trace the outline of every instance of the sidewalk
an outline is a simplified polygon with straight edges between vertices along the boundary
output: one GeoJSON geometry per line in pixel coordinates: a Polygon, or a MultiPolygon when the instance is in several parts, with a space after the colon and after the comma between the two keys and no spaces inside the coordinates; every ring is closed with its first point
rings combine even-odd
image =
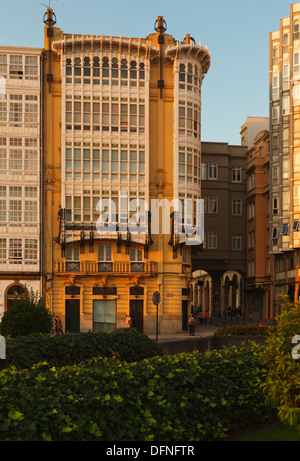
{"type": "MultiPolygon", "coordinates": [[[[185,331],[175,334],[159,334],[158,332],[158,343],[164,343],[172,341],[180,341],[185,340],[185,341],[203,337],[206,337],[214,335],[214,333],[218,328],[217,326],[213,325],[201,326],[197,325],[196,328],[195,335],[190,337],[189,330],[185,331]]],[[[156,340],[156,335],[154,334],[152,334],[147,336],[150,338],[156,340]]]]}

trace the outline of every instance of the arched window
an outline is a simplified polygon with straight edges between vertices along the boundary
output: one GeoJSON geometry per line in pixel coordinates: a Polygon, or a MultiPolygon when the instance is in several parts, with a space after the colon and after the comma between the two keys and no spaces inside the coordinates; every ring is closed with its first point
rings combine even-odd
{"type": "Polygon", "coordinates": [[[179,67],[179,81],[181,82],[185,82],[185,66],[184,64],[180,64],[179,67]]]}
{"type": "Polygon", "coordinates": [[[278,200],[275,196],[275,198],[273,198],[273,215],[277,215],[278,213],[278,200]]]}
{"type": "Polygon", "coordinates": [[[145,67],[144,63],[140,63],[139,68],[139,77],[141,80],[145,79],[145,67]]]}
{"type": "Polygon", "coordinates": [[[25,286],[21,285],[13,285],[8,288],[8,289],[5,296],[5,302],[6,310],[11,305],[16,298],[19,298],[24,297],[29,294],[25,286]]]}
{"type": "Polygon", "coordinates": [[[130,79],[137,79],[137,72],[136,67],[137,69],[137,65],[136,61],[131,61],[130,64],[130,79]]]}
{"type": "MultiPolygon", "coordinates": [[[[105,79],[109,78],[109,58],[107,57],[103,57],[102,62],[102,78],[105,79]]],[[[110,84],[109,83],[108,80],[103,80],[102,83],[106,85],[110,84]]]]}
{"type": "MultiPolygon", "coordinates": [[[[188,66],[187,83],[193,83],[193,68],[192,64],[189,63],[188,66]]],[[[189,87],[188,85],[188,89],[192,89],[189,87]]]]}
{"type": "Polygon", "coordinates": [[[74,74],[75,78],[77,76],[81,76],[81,60],[78,56],[76,59],[75,57],[74,64],[74,74]]]}
{"type": "Polygon", "coordinates": [[[118,58],[114,57],[113,59],[112,57],[112,68],[118,68],[118,58]]]}
{"type": "Polygon", "coordinates": [[[93,60],[93,77],[100,77],[100,61],[99,57],[94,57],[93,60]]]}
{"type": "Polygon", "coordinates": [[[109,58],[107,57],[103,57],[102,64],[102,65],[104,68],[108,68],[109,66],[109,58]]]}
{"type": "Polygon", "coordinates": [[[85,57],[84,60],[84,75],[85,77],[89,77],[91,74],[90,63],[90,59],[89,57],[85,57]]]}
{"type": "Polygon", "coordinates": [[[66,74],[67,76],[71,76],[72,74],[72,62],[70,58],[66,59],[66,74]]]}
{"type": "Polygon", "coordinates": [[[199,71],[199,69],[197,65],[195,65],[194,68],[194,85],[197,89],[198,87],[199,71]]]}
{"type": "MultiPolygon", "coordinates": [[[[127,67],[128,69],[128,63],[126,59],[122,59],[121,62],[121,79],[126,80],[128,77],[128,72],[127,67]]],[[[128,83],[124,81],[120,83],[123,85],[128,83]]]]}
{"type": "Polygon", "coordinates": [[[118,79],[119,74],[118,65],[118,60],[115,56],[113,59],[112,57],[112,79],[118,79]]]}

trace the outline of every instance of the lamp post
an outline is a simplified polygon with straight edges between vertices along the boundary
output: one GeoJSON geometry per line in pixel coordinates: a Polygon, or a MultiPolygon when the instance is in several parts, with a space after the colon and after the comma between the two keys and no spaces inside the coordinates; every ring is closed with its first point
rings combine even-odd
{"type": "Polygon", "coordinates": [[[157,291],[156,290],[153,294],[153,298],[152,298],[154,306],[155,304],[156,306],[156,343],[158,343],[158,306],[160,303],[160,293],[157,291]]]}

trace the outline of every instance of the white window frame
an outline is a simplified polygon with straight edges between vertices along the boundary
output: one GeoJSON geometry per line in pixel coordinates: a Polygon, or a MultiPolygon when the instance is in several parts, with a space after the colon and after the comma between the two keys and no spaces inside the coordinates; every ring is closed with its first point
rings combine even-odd
{"type": "Polygon", "coordinates": [[[278,74],[274,74],[272,80],[272,99],[274,100],[278,100],[279,98],[279,76],[278,74]]]}
{"type": "Polygon", "coordinates": [[[140,249],[134,248],[130,248],[129,254],[131,263],[132,262],[142,262],[143,260],[143,251],[140,249]]]}
{"type": "Polygon", "coordinates": [[[232,171],[232,182],[239,183],[243,182],[242,181],[242,168],[240,167],[234,167],[232,171]]]}
{"type": "Polygon", "coordinates": [[[290,97],[287,95],[282,97],[282,116],[289,115],[290,111],[290,97]]]}
{"type": "Polygon", "coordinates": [[[210,214],[218,214],[218,197],[214,197],[216,196],[212,197],[207,197],[207,213],[210,214]]]}
{"type": "Polygon", "coordinates": [[[286,60],[283,64],[283,68],[282,73],[283,77],[283,90],[287,90],[289,89],[290,79],[290,66],[288,60],[286,63],[286,60]]]}
{"type": "Polygon", "coordinates": [[[241,251],[242,249],[242,238],[241,234],[233,234],[232,237],[232,250],[235,251],[241,251]]]}
{"type": "Polygon", "coordinates": [[[66,256],[66,261],[79,261],[80,257],[80,249],[77,245],[77,247],[70,247],[66,248],[65,252],[66,256]]]}
{"type": "Polygon", "coordinates": [[[208,232],[207,244],[207,248],[210,249],[217,249],[217,232],[208,232]]]}
{"type": "Polygon", "coordinates": [[[272,109],[272,124],[278,124],[279,122],[279,106],[273,106],[272,109]]]}
{"type": "Polygon", "coordinates": [[[208,179],[211,180],[217,180],[218,178],[218,164],[214,163],[210,163],[209,165],[208,163],[208,179]]]}
{"type": "Polygon", "coordinates": [[[100,262],[112,262],[112,246],[110,245],[99,245],[97,250],[98,260],[100,262]],[[103,255],[99,254],[103,251],[103,255]]]}
{"type": "Polygon", "coordinates": [[[232,199],[232,216],[242,216],[242,200],[240,199],[232,199]]]}
{"type": "Polygon", "coordinates": [[[279,198],[277,197],[273,197],[272,202],[272,214],[274,215],[278,215],[279,211],[279,205],[278,207],[279,198]]]}

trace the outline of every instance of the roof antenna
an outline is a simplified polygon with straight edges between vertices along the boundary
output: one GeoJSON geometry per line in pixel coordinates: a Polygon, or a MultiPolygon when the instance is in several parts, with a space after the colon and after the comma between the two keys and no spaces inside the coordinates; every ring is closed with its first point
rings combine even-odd
{"type": "Polygon", "coordinates": [[[49,0],[49,5],[48,6],[43,3],[40,3],[47,8],[51,9],[51,0],[49,0]]]}
{"type": "MultiPolygon", "coordinates": [[[[43,21],[47,26],[54,27],[52,26],[56,24],[56,16],[54,12],[52,12],[52,18],[48,17],[48,16],[47,12],[44,15],[43,21]]],[[[40,4],[44,6],[47,8],[47,11],[50,10],[51,8],[51,1],[53,0],[49,0],[49,5],[46,5],[43,3],[40,4]]]]}

